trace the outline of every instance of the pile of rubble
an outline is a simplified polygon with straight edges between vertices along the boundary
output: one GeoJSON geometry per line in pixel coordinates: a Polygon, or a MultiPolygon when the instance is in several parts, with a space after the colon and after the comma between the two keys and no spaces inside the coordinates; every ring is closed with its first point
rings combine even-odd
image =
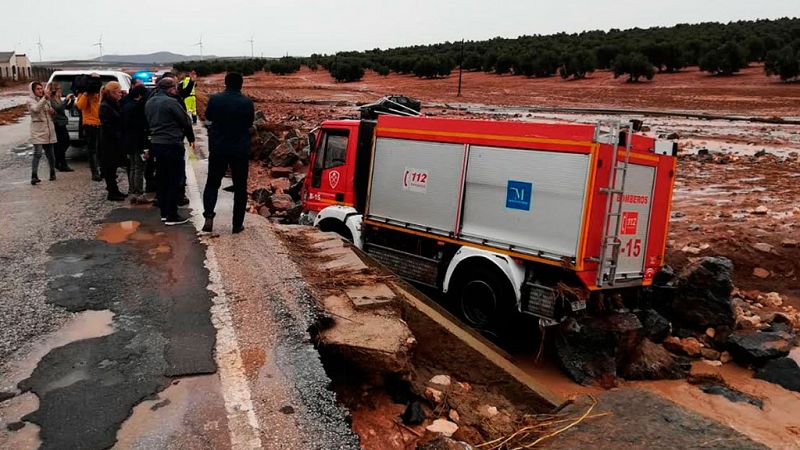
{"type": "Polygon", "coordinates": [[[755,369],[755,376],[778,384],[786,388],[800,391],[800,368],[795,360],[787,357],[797,342],[797,332],[800,328],[800,312],[791,305],[784,305],[786,297],[776,292],[740,291],[732,283],[733,264],[725,257],[704,257],[695,261],[678,274],[663,272],[655,282],[652,292],[631,309],[619,304],[609,313],[564,323],[554,343],[558,362],[575,381],[586,384],[596,381],[613,386],[617,378],[636,379],[674,379],[687,377],[693,361],[700,361],[711,366],[719,366],[732,361],[755,369]]]}
{"type": "Polygon", "coordinates": [[[308,141],[306,134],[297,129],[280,123],[268,122],[262,110],[256,113],[255,130],[251,142],[251,181],[249,212],[258,214],[280,223],[296,223],[302,210],[301,199],[301,192],[306,173],[309,154],[308,141]]]}

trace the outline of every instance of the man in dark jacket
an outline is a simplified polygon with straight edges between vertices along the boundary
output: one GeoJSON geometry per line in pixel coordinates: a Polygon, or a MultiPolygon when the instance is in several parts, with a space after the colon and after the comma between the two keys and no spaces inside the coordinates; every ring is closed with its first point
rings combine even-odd
{"type": "Polygon", "coordinates": [[[136,84],[121,101],[122,135],[122,147],[129,162],[128,169],[129,192],[132,196],[131,203],[147,203],[144,193],[144,171],[145,165],[144,152],[147,147],[147,122],[144,110],[146,100],[147,90],[143,84],[136,84]]]}
{"type": "Polygon", "coordinates": [[[212,232],[218,192],[223,178],[229,166],[231,170],[234,190],[233,224],[232,233],[242,232],[247,198],[248,163],[250,150],[250,132],[254,119],[254,103],[241,93],[243,78],[239,73],[228,73],[225,78],[226,90],[210,97],[205,113],[206,120],[210,122],[209,133],[209,162],[207,182],[203,194],[205,224],[202,231],[212,232]]]}
{"type": "Polygon", "coordinates": [[[176,225],[188,222],[189,218],[180,216],[177,211],[181,180],[184,169],[184,138],[188,139],[190,145],[194,145],[195,137],[193,132],[191,120],[175,97],[177,93],[177,81],[172,78],[163,78],[158,84],[158,88],[153,96],[146,101],[145,112],[150,133],[151,151],[156,161],[157,166],[156,170],[158,187],[157,193],[162,220],[167,225],[176,225]]]}

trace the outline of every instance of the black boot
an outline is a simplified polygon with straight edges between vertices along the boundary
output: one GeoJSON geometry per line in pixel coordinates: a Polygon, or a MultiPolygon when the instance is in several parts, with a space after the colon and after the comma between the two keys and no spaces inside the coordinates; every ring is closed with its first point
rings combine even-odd
{"type": "Polygon", "coordinates": [[[205,221],[205,222],[202,228],[203,233],[204,232],[208,232],[209,233],[213,231],[213,218],[207,217],[206,216],[205,221]]]}
{"type": "Polygon", "coordinates": [[[56,179],[56,173],[55,169],[51,169],[50,171],[50,175],[49,180],[51,181],[55,181],[56,179]]]}

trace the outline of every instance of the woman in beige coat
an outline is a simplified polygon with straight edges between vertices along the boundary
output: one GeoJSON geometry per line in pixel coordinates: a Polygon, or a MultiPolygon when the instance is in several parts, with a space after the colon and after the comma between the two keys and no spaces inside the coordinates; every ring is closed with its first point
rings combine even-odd
{"type": "Polygon", "coordinates": [[[50,104],[49,93],[45,91],[41,82],[35,81],[30,84],[31,95],[28,100],[27,106],[31,117],[31,128],[30,126],[31,139],[30,143],[34,145],[34,152],[32,166],[31,184],[36,185],[41,181],[38,177],[38,167],[43,152],[45,153],[50,170],[50,181],[56,180],[55,167],[54,148],[53,144],[57,142],[57,137],[54,125],[53,118],[54,111],[50,104]]]}

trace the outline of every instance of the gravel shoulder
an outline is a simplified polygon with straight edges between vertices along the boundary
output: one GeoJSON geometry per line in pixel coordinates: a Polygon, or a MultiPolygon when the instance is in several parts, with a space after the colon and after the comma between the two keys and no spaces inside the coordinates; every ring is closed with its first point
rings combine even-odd
{"type": "MultiPolygon", "coordinates": [[[[48,259],[47,250],[52,243],[64,239],[93,237],[97,229],[96,222],[104,217],[113,207],[104,200],[104,190],[100,183],[91,183],[87,161],[73,160],[69,162],[76,172],[58,174],[58,180],[54,182],[45,180],[36,187],[29,185],[31,154],[16,154],[10,151],[14,146],[27,141],[28,117],[19,123],[0,127],[0,229],[3,235],[0,244],[0,304],[0,366],[4,365],[11,356],[35,338],[58,328],[71,316],[62,309],[46,303],[44,293],[47,281],[43,270],[48,259]]],[[[40,174],[47,174],[47,162],[41,161],[40,174]]]]}

